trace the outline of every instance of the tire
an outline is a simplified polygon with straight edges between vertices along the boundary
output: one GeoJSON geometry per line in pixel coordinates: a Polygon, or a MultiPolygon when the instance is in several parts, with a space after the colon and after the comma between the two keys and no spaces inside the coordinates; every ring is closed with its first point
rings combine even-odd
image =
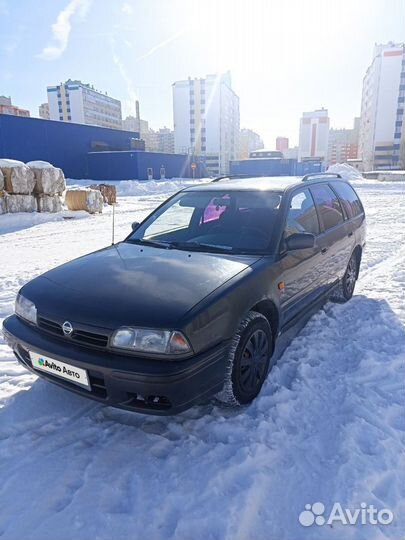
{"type": "Polygon", "coordinates": [[[348,301],[352,298],[354,291],[356,282],[358,277],[359,269],[359,260],[356,254],[357,253],[353,253],[350,259],[345,273],[336,291],[332,294],[331,299],[332,301],[340,303],[344,303],[348,301]]]}
{"type": "Polygon", "coordinates": [[[216,397],[224,404],[232,406],[246,405],[252,402],[259,393],[268,374],[273,347],[273,339],[270,325],[266,317],[257,312],[250,311],[240,325],[229,348],[227,356],[228,367],[223,389],[216,397]]]}

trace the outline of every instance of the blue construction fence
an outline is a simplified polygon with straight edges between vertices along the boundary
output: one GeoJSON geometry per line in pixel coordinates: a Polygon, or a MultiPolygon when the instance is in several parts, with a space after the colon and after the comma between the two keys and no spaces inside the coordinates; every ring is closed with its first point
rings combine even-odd
{"type": "Polygon", "coordinates": [[[206,175],[204,158],[189,155],[157,153],[131,149],[134,139],[139,139],[139,134],[134,132],[66,122],[32,118],[24,118],[15,116],[0,114],[0,158],[10,158],[25,162],[33,160],[45,160],[62,169],[67,177],[76,179],[113,180],[138,179],[145,180],[151,177],[155,179],[178,177],[202,177],[206,175]]]}

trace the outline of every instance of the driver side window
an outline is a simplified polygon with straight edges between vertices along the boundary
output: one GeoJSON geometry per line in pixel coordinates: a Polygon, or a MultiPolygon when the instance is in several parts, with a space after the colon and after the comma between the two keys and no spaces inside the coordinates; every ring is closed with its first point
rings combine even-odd
{"type": "Polygon", "coordinates": [[[284,241],[291,235],[297,233],[310,233],[316,235],[320,233],[318,218],[314,202],[308,188],[293,195],[288,213],[283,236],[284,241]]]}

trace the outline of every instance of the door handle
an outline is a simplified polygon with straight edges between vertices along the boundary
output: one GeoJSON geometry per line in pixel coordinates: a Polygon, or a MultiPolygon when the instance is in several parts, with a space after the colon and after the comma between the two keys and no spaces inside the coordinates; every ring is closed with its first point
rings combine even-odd
{"type": "Polygon", "coordinates": [[[349,237],[353,236],[353,232],[352,231],[348,233],[348,237],[349,237]]]}
{"type": "Polygon", "coordinates": [[[325,247],[321,249],[321,253],[323,254],[327,252],[328,250],[329,249],[325,247]]]}

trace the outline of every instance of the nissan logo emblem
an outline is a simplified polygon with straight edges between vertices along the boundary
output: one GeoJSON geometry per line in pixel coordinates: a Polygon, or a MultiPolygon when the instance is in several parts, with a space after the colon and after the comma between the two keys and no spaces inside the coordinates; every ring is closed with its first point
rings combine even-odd
{"type": "Polygon", "coordinates": [[[62,328],[64,335],[69,336],[71,335],[73,331],[73,327],[71,323],[69,321],[65,321],[62,326],[62,328]]]}

